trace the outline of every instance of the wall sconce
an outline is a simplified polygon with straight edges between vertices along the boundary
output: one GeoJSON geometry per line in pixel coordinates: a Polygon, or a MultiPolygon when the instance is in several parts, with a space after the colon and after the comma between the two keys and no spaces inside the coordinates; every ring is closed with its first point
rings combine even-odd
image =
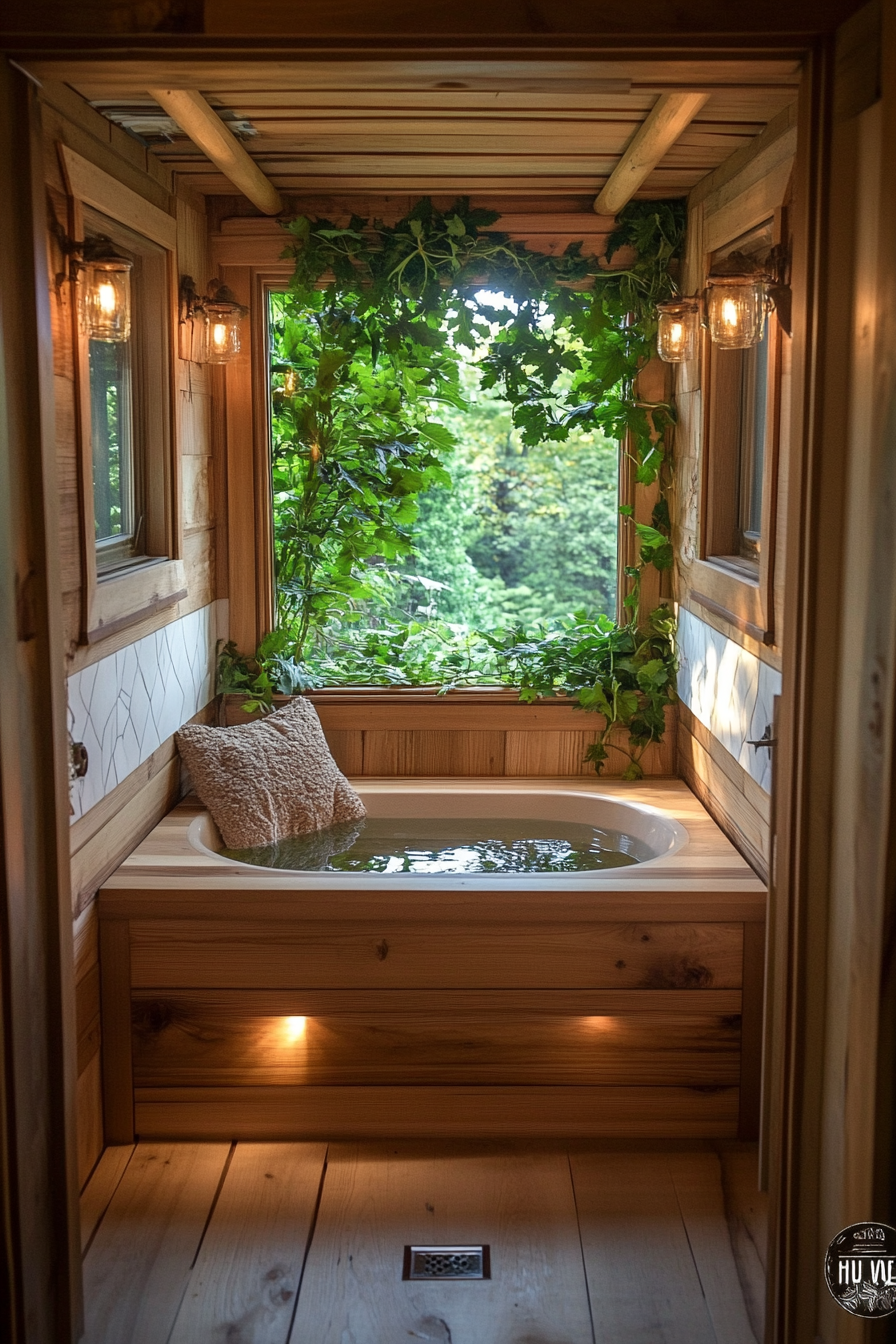
{"type": "Polygon", "coordinates": [[[657,305],[658,320],[657,347],[661,360],[670,363],[681,363],[695,358],[697,353],[700,323],[700,300],[695,297],[683,297],[657,305]]]}
{"type": "Polygon", "coordinates": [[[83,246],[83,257],[76,264],[80,290],[80,310],[83,327],[89,339],[107,343],[123,343],[129,340],[131,332],[131,279],[132,261],[119,253],[108,238],[87,239],[83,246]]]}
{"type": "Polygon", "coordinates": [[[706,322],[711,338],[721,349],[745,349],[759,344],[762,339],[766,316],[773,306],[768,292],[766,276],[755,273],[740,274],[713,274],[708,277],[706,293],[706,322]]]}
{"type": "Polygon", "coordinates": [[[131,281],[132,260],[118,252],[110,239],[102,235],[78,241],[71,238],[52,214],[49,224],[63,257],[63,270],[56,277],[57,288],[67,281],[78,282],[78,305],[81,328],[88,338],[106,343],[126,343],[131,337],[131,281]]]}
{"type": "Polygon", "coordinates": [[[227,286],[214,279],[209,282],[209,294],[200,297],[190,276],[183,276],[180,288],[180,323],[200,321],[199,349],[193,357],[200,363],[223,364],[231,362],[241,350],[241,323],[249,310],[238,302],[237,298],[227,286]]]}
{"type": "Polygon", "coordinates": [[[722,349],[745,349],[758,345],[762,339],[767,313],[776,311],[779,323],[787,335],[791,334],[791,289],[787,282],[788,256],[785,246],[779,244],[774,247],[762,264],[739,252],[732,253],[709,275],[703,296],[683,297],[657,305],[658,324],[657,337],[658,352],[663,362],[680,363],[695,357],[697,352],[697,329],[700,324],[708,328],[711,340],[722,349]]]}

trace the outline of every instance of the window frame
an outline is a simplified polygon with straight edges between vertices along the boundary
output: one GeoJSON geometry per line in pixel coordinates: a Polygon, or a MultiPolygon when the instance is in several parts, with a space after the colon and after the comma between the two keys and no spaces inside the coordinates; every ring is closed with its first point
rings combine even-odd
{"type": "Polygon", "coordinates": [[[177,292],[177,220],[60,142],[58,150],[68,190],[70,235],[79,240],[108,221],[108,236],[129,251],[137,250],[148,265],[139,268],[132,294],[132,396],[135,445],[140,464],[145,556],[135,557],[125,566],[104,570],[98,563],[95,522],[88,336],[81,329],[76,300],[72,304],[81,539],[81,643],[92,644],[188,596],[182,552],[182,524],[180,502],[180,459],[175,412],[177,292]],[[140,269],[147,270],[146,284],[141,284],[140,269]]]}
{"type": "MultiPolygon", "coordinates": [[[[774,608],[775,535],[782,403],[783,333],[774,311],[768,315],[769,361],[766,412],[767,433],[762,488],[760,535],[762,539],[758,563],[736,556],[724,541],[737,531],[741,425],[727,413],[731,402],[719,351],[704,332],[701,359],[701,384],[703,388],[702,435],[698,521],[698,554],[692,565],[691,598],[701,606],[765,645],[775,645],[774,608]]],[[[771,218],[773,243],[784,242],[787,224],[785,206],[759,202],[746,212],[725,215],[723,236],[714,237],[712,228],[705,228],[702,277],[708,276],[713,254],[771,218]]]]}

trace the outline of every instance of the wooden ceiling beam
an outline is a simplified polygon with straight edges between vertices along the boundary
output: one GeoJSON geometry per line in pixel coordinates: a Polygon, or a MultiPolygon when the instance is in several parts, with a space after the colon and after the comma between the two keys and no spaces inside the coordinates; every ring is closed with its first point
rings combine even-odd
{"type": "Polygon", "coordinates": [[[147,92],[179,126],[218,169],[262,212],[269,215],[279,214],[285,208],[280,194],[202,95],[195,90],[151,88],[147,92]]]}
{"type": "Polygon", "coordinates": [[[593,204],[594,211],[599,214],[617,216],[645,180],[661,161],[709,98],[708,93],[663,93],[628,146],[593,204]]]}

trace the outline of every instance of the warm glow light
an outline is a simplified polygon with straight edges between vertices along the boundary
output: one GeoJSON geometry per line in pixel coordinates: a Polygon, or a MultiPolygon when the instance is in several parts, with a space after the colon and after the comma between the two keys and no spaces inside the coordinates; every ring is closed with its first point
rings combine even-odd
{"type": "Polygon", "coordinates": [[[202,300],[204,331],[202,343],[202,362],[219,364],[228,363],[239,354],[241,347],[241,322],[247,310],[240,305],[226,286],[218,286],[213,297],[208,297],[202,300]]]}
{"type": "Polygon", "coordinates": [[[83,326],[90,340],[106,343],[124,343],[129,339],[131,326],[130,305],[130,283],[131,261],[111,252],[111,244],[100,241],[93,248],[101,254],[91,257],[78,267],[79,301],[83,326]]]}
{"type": "Polygon", "coordinates": [[[683,297],[657,305],[657,349],[661,359],[668,363],[682,363],[696,358],[698,351],[700,307],[697,297],[683,297]]]}
{"type": "Polygon", "coordinates": [[[100,283],[98,290],[98,299],[100,308],[103,313],[110,315],[114,313],[117,305],[115,288],[110,282],[100,283]]]}
{"type": "Polygon", "coordinates": [[[615,1030],[617,1026],[617,1020],[611,1016],[591,1016],[584,1019],[586,1026],[595,1031],[605,1032],[615,1030]]]}
{"type": "Polygon", "coordinates": [[[289,1016],[284,1019],[284,1032],[288,1041],[292,1042],[297,1041],[303,1037],[306,1030],[307,1018],[303,1016],[289,1016]]]}
{"type": "Polygon", "coordinates": [[[766,315],[770,307],[766,280],[763,274],[716,274],[709,277],[706,302],[707,323],[712,341],[717,345],[729,349],[746,349],[758,344],[762,337],[766,315]]]}

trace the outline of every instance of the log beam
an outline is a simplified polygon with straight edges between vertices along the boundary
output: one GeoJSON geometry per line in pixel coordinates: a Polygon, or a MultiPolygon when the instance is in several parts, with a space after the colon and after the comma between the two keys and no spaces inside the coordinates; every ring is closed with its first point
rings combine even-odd
{"type": "Polygon", "coordinates": [[[631,141],[593,204],[594,213],[616,217],[643,183],[708,99],[708,93],[670,92],[659,96],[655,105],[631,141]]]}
{"type": "Polygon", "coordinates": [[[230,180],[265,214],[272,215],[280,213],[284,207],[280,194],[202,95],[194,90],[152,88],[147,92],[177,123],[185,133],[230,180]]]}

